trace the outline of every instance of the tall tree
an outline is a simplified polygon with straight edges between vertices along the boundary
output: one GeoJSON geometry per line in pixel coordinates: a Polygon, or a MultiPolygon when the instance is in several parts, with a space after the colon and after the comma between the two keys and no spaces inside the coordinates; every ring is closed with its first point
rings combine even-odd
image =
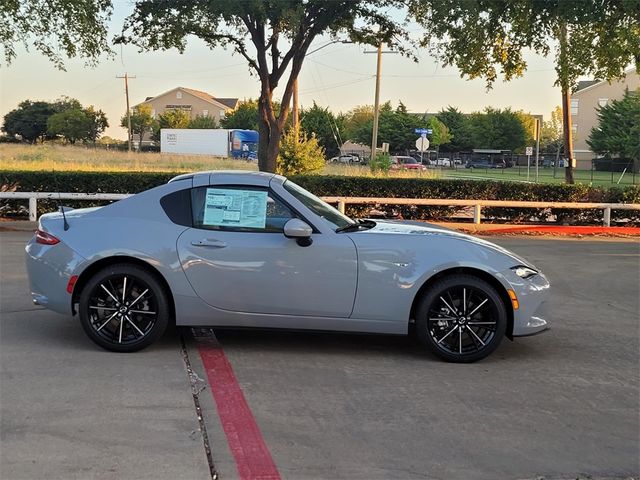
{"type": "Polygon", "coordinates": [[[260,142],[258,152],[260,170],[275,171],[281,137],[288,117],[294,84],[298,76],[311,43],[322,34],[345,35],[353,42],[376,45],[382,42],[408,53],[402,44],[409,39],[403,22],[399,22],[394,7],[405,7],[406,0],[380,0],[373,2],[362,0],[214,0],[136,0],[133,15],[127,18],[123,32],[116,42],[132,43],[149,50],[176,48],[183,53],[188,36],[200,37],[210,48],[230,47],[247,61],[251,71],[256,74],[260,82],[260,94],[258,102],[260,142]],[[285,82],[279,110],[274,109],[274,93],[282,81],[285,82]]]}
{"type": "MultiPolygon", "coordinates": [[[[138,135],[138,145],[140,146],[145,135],[152,130],[155,123],[152,113],[152,107],[147,104],[142,104],[133,108],[131,115],[131,127],[132,135],[138,135]]],[[[120,126],[124,128],[128,128],[128,124],[127,115],[125,114],[121,119],[120,126]]]]}
{"type": "Polygon", "coordinates": [[[589,75],[606,80],[622,76],[630,63],[640,64],[640,3],[636,0],[561,1],[553,0],[482,0],[461,2],[457,0],[411,0],[409,10],[426,29],[423,45],[429,45],[444,64],[457,66],[463,74],[472,78],[485,77],[489,87],[495,81],[500,68],[506,80],[522,75],[526,69],[525,50],[529,49],[546,56],[554,49],[556,62],[556,85],[560,86],[562,96],[565,155],[570,160],[565,172],[566,181],[573,184],[570,103],[570,93],[580,75],[589,75]]]}
{"type": "Polygon", "coordinates": [[[38,140],[44,140],[47,135],[47,122],[49,118],[57,112],[56,106],[51,103],[43,101],[35,101],[25,100],[20,103],[17,108],[11,111],[4,116],[4,122],[2,130],[11,136],[20,136],[23,141],[34,143],[38,140]]]}
{"type": "Polygon", "coordinates": [[[440,146],[445,145],[450,142],[453,136],[450,131],[448,127],[436,116],[431,116],[427,122],[427,127],[432,130],[432,134],[429,136],[430,144],[439,148],[440,146]]]}
{"type": "Polygon", "coordinates": [[[371,130],[373,122],[373,105],[362,105],[355,107],[343,115],[342,116],[344,123],[346,140],[359,141],[366,145],[371,144],[371,130]],[[358,140],[365,137],[367,130],[369,133],[367,139],[358,140]]]}
{"type": "Polygon", "coordinates": [[[88,134],[86,140],[91,141],[94,145],[100,137],[109,126],[109,124],[105,113],[101,110],[95,110],[94,106],[89,106],[84,110],[88,120],[88,134]]]}
{"type": "Polygon", "coordinates": [[[250,99],[240,103],[233,112],[229,112],[221,119],[220,123],[223,128],[230,129],[237,129],[258,130],[258,101],[250,99]]]}
{"type": "Polygon", "coordinates": [[[215,118],[208,116],[199,115],[189,121],[187,128],[192,129],[214,129],[219,128],[215,118]]]}
{"type": "Polygon", "coordinates": [[[320,107],[314,101],[313,106],[307,109],[303,109],[301,113],[301,127],[303,131],[310,135],[314,135],[320,145],[325,151],[327,156],[331,157],[338,154],[344,138],[344,130],[341,119],[336,118],[332,112],[327,108],[320,107]]]}
{"type": "Polygon", "coordinates": [[[112,12],[112,4],[110,0],[31,0],[27,1],[5,0],[0,3],[0,48],[2,49],[5,62],[9,64],[17,55],[16,48],[22,45],[26,48],[33,47],[47,57],[60,69],[64,69],[63,57],[82,57],[92,65],[102,53],[110,51],[107,39],[107,24],[112,12]]]}
{"type": "Polygon", "coordinates": [[[486,148],[515,151],[521,149],[526,146],[526,132],[523,124],[517,114],[509,109],[502,110],[489,107],[482,112],[475,112],[470,115],[471,127],[474,148],[486,148]]]}
{"type": "Polygon", "coordinates": [[[80,108],[68,108],[51,116],[47,122],[47,130],[50,135],[63,137],[69,144],[74,144],[80,140],[84,140],[88,138],[90,134],[91,125],[92,121],[84,110],[80,108]]]}
{"type": "Polygon", "coordinates": [[[473,142],[471,126],[469,116],[463,113],[455,107],[450,106],[442,110],[437,115],[438,119],[447,126],[451,134],[450,142],[442,149],[446,151],[458,152],[471,150],[474,147],[473,142]]]}
{"type": "Polygon", "coordinates": [[[158,116],[157,121],[153,123],[151,139],[156,142],[160,141],[160,134],[161,129],[188,129],[191,120],[189,114],[187,111],[179,109],[169,109],[158,116]]]}
{"type": "Polygon", "coordinates": [[[599,120],[598,126],[591,131],[587,142],[594,152],[609,157],[617,157],[639,161],[640,157],[640,89],[633,91],[626,91],[622,99],[613,101],[605,106],[599,108],[598,114],[599,120]]]}
{"type": "Polygon", "coordinates": [[[541,132],[540,147],[543,152],[548,151],[558,152],[562,147],[563,143],[562,112],[562,106],[557,106],[551,113],[549,119],[544,121],[541,132]]]}

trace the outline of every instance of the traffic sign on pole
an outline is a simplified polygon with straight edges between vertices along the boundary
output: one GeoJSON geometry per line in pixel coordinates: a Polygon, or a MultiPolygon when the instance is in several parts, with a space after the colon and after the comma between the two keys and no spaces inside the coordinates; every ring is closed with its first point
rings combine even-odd
{"type": "Polygon", "coordinates": [[[415,133],[422,135],[432,134],[434,130],[430,129],[416,128],[414,130],[415,133]]]}
{"type": "Polygon", "coordinates": [[[416,140],[415,144],[418,151],[423,152],[427,151],[429,147],[429,141],[426,137],[422,136],[416,140]]]}
{"type": "Polygon", "coordinates": [[[526,152],[524,153],[528,156],[531,156],[533,153],[533,147],[526,147],[526,152]]]}

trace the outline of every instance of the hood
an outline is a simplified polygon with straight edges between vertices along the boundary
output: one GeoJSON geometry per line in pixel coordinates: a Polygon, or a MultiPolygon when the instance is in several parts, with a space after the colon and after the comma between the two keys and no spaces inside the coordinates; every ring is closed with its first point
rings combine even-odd
{"type": "Polygon", "coordinates": [[[349,233],[350,236],[365,235],[395,235],[417,237],[441,236],[448,237],[454,240],[469,242],[484,248],[488,248],[514,259],[518,264],[528,266],[537,270],[530,262],[503,247],[483,239],[467,234],[424,222],[407,221],[403,222],[385,221],[380,221],[376,220],[376,226],[370,229],[357,232],[349,233]]]}

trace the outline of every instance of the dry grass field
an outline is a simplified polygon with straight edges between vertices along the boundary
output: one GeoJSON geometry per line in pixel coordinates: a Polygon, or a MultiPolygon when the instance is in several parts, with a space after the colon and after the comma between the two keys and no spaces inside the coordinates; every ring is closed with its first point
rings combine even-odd
{"type": "MultiPolygon", "coordinates": [[[[169,172],[186,172],[206,170],[257,170],[257,162],[196,155],[177,155],[154,153],[141,153],[71,146],[65,146],[52,144],[36,145],[12,144],[0,144],[0,170],[63,171],[85,171],[120,172],[124,171],[169,172]]],[[[357,176],[382,176],[434,178],[437,174],[433,171],[393,171],[386,174],[372,173],[368,167],[357,165],[327,164],[318,174],[357,176]]]]}

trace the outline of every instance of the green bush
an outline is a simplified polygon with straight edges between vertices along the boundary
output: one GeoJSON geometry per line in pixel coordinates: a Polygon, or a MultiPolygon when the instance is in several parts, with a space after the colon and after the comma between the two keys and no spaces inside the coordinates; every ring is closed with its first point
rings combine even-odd
{"type": "Polygon", "coordinates": [[[314,134],[310,138],[302,131],[291,128],[284,135],[281,140],[280,147],[280,152],[277,161],[277,170],[279,174],[286,175],[291,175],[308,173],[318,171],[324,167],[325,163],[324,151],[314,134]]]}
{"type": "Polygon", "coordinates": [[[390,155],[387,153],[378,153],[370,162],[369,166],[371,171],[375,173],[375,172],[380,171],[386,173],[390,170],[392,163],[390,155]]]}
{"type": "MultiPolygon", "coordinates": [[[[583,185],[547,184],[531,184],[508,182],[406,178],[382,178],[315,175],[295,175],[288,178],[319,196],[472,199],[622,203],[640,203],[640,186],[631,186],[606,188],[583,185]]],[[[92,172],[57,172],[3,171],[0,175],[0,184],[19,184],[18,191],[32,191],[102,193],[137,193],[165,183],[176,174],[151,172],[122,172],[114,173],[92,172]]],[[[570,221],[574,223],[600,223],[602,219],[602,210],[522,209],[496,208],[484,208],[483,213],[487,219],[513,222],[548,221],[554,217],[561,221],[570,221]]],[[[387,216],[400,216],[406,219],[445,219],[462,210],[462,207],[449,207],[372,205],[347,205],[347,214],[356,217],[370,216],[373,209],[387,216]]],[[[640,224],[640,212],[613,210],[611,220],[627,220],[640,224]]],[[[109,202],[63,200],[62,203],[76,208],[100,205],[109,202]]],[[[39,213],[56,210],[57,201],[38,201],[39,213]]],[[[9,202],[14,206],[6,215],[17,214],[21,205],[27,205],[26,200],[9,202]]]]}

